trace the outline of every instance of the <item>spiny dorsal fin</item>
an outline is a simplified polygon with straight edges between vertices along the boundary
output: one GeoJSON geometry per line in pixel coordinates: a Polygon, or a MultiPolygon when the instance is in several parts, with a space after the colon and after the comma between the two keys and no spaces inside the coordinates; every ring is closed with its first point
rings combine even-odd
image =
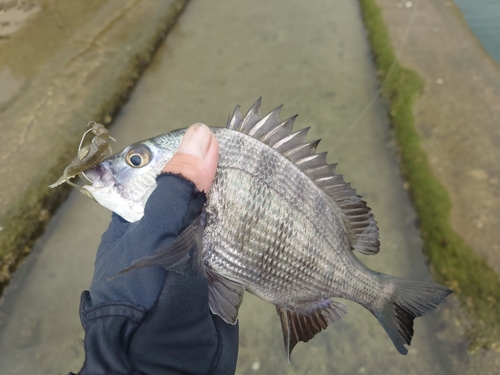
{"type": "Polygon", "coordinates": [[[378,228],[371,210],[351,186],[345,182],[342,175],[336,174],[336,164],[328,164],[326,160],[327,152],[317,154],[316,149],[320,140],[307,142],[306,137],[309,127],[292,133],[292,128],[297,115],[293,116],[280,123],[279,116],[282,105],[279,106],[262,118],[260,113],[261,97],[252,106],[244,117],[241,116],[240,105],[236,106],[233,115],[229,117],[226,127],[248,135],[264,143],[274,149],[296,165],[302,171],[336,203],[344,215],[346,225],[351,241],[352,248],[362,253],[370,255],[378,253],[379,249],[378,228]]]}
{"type": "Polygon", "coordinates": [[[237,130],[240,123],[241,123],[242,119],[241,112],[240,110],[241,106],[237,105],[231,116],[229,116],[226,126],[226,128],[234,130],[237,130]]]}
{"type": "Polygon", "coordinates": [[[261,98],[259,98],[253,105],[249,110],[242,120],[240,124],[236,130],[247,135],[253,127],[262,117],[261,116],[260,110],[261,98]]]}

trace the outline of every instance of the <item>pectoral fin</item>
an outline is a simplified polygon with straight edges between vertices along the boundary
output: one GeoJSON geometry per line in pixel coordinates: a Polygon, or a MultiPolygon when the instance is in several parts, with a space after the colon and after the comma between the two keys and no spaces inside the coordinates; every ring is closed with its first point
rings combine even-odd
{"type": "Polygon", "coordinates": [[[306,342],[313,338],[316,334],[325,329],[330,324],[341,318],[347,314],[347,307],[340,302],[328,300],[323,300],[308,305],[300,306],[295,310],[288,309],[276,306],[278,316],[280,316],[284,341],[285,353],[289,363],[292,350],[299,341],[306,342]]]}
{"type": "Polygon", "coordinates": [[[113,278],[133,270],[158,265],[163,266],[170,271],[182,272],[189,263],[191,256],[191,250],[195,245],[197,252],[201,251],[201,244],[203,232],[205,225],[205,213],[202,213],[182,232],[179,235],[175,240],[151,255],[134,261],[131,266],[121,271],[113,278]]]}
{"type": "Polygon", "coordinates": [[[238,312],[244,297],[245,287],[241,282],[224,277],[207,268],[206,271],[209,287],[209,305],[212,313],[218,315],[226,322],[230,324],[235,324],[237,321],[238,312]]]}

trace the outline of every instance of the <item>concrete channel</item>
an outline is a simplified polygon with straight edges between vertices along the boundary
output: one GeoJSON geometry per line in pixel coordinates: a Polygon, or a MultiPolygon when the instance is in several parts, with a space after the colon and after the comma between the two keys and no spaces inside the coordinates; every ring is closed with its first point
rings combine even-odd
{"type": "MultiPolygon", "coordinates": [[[[190,3],[156,54],[127,103],[113,123],[111,133],[118,141],[115,150],[137,141],[198,122],[213,126],[224,126],[227,116],[238,102],[245,111],[258,97],[263,96],[263,113],[283,103],[282,119],[299,112],[296,128],[311,126],[310,139],[322,138],[319,151],[329,151],[329,162],[339,162],[338,169],[366,200],[375,213],[380,230],[381,253],[374,257],[360,256],[365,264],[378,271],[417,280],[430,280],[431,276],[421,249],[416,217],[399,173],[397,159],[383,100],[377,99],[378,85],[357,2],[345,0],[290,3],[286,1],[207,1],[190,3]]],[[[83,334],[78,315],[79,295],[90,284],[96,248],[111,216],[108,211],[74,191],[50,222],[45,233],[36,244],[32,254],[17,271],[0,301],[0,363],[2,374],[64,374],[78,371],[84,359],[83,334]]],[[[240,344],[237,374],[429,374],[468,373],[465,364],[466,346],[445,314],[456,303],[451,298],[440,310],[416,321],[414,339],[407,356],[399,355],[375,318],[360,306],[346,301],[351,313],[306,344],[299,344],[292,355],[292,363],[288,365],[284,355],[280,325],[273,306],[247,294],[240,313],[240,344]]]]}

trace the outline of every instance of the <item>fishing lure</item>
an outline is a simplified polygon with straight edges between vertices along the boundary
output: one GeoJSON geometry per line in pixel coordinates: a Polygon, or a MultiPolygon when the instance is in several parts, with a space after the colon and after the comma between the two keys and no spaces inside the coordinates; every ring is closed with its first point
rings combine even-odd
{"type": "Polygon", "coordinates": [[[62,176],[53,184],[49,185],[50,188],[54,188],[66,182],[70,185],[75,187],[86,196],[92,198],[91,194],[90,194],[80,186],[74,183],[70,180],[80,173],[86,178],[84,171],[93,167],[103,160],[107,156],[113,154],[109,140],[116,141],[110,134],[108,129],[107,129],[101,124],[91,121],[86,126],[91,128],[85,132],[82,137],[78,149],[78,154],[73,160],[65,169],[62,176]],[[88,145],[82,147],[85,138],[89,132],[94,133],[94,137],[88,145]]]}

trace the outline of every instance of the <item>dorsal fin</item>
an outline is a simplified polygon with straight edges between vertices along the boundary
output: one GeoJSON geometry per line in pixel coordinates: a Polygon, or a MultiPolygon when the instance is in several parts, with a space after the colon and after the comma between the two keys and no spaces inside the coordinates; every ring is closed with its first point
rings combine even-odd
{"type": "Polygon", "coordinates": [[[243,118],[240,124],[236,130],[247,135],[249,132],[256,124],[261,118],[260,110],[261,98],[259,98],[252,106],[247,113],[243,118]]]}
{"type": "Polygon", "coordinates": [[[371,210],[351,186],[345,182],[342,175],[336,174],[336,164],[327,164],[326,153],[317,154],[316,150],[319,140],[307,142],[306,137],[309,127],[292,133],[292,128],[297,115],[291,117],[283,122],[279,121],[279,114],[282,106],[277,107],[263,118],[260,113],[261,98],[259,98],[249,110],[245,116],[241,117],[240,106],[236,106],[233,115],[229,117],[226,127],[248,135],[266,144],[274,149],[296,165],[302,171],[335,202],[342,211],[351,241],[352,248],[362,253],[371,255],[378,253],[380,245],[378,237],[378,228],[371,210]]]}
{"type": "Polygon", "coordinates": [[[238,127],[242,120],[240,109],[240,105],[237,105],[234,110],[233,113],[228,119],[226,126],[226,128],[230,129],[237,130],[238,127]]]}

